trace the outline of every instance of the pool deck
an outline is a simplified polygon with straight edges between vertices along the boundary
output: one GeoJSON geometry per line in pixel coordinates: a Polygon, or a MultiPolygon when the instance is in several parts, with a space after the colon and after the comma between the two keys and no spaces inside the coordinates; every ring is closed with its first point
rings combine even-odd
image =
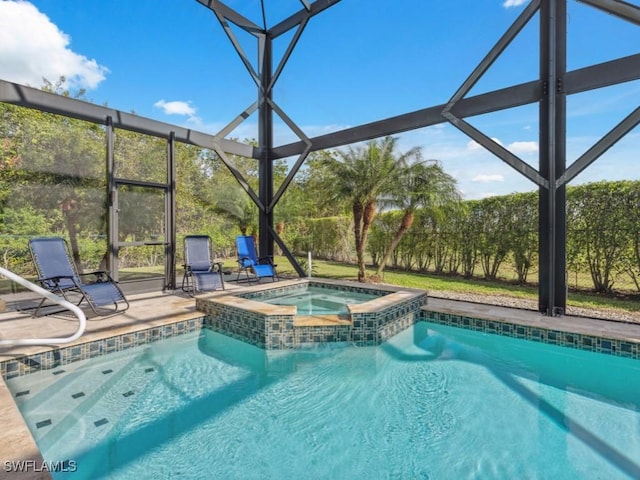
{"type": "MultiPolygon", "coordinates": [[[[178,321],[202,317],[203,313],[196,310],[194,299],[180,292],[169,293],[155,292],[128,297],[132,306],[122,314],[110,317],[96,317],[88,319],[85,335],[71,344],[42,346],[0,346],[0,362],[65,346],[84,343],[116,335],[144,330],[178,321]]],[[[573,316],[547,317],[533,311],[429,297],[426,310],[551,329],[589,335],[602,336],[640,343],[640,324],[607,321],[573,316]]],[[[0,437],[0,479],[46,479],[51,478],[48,472],[42,470],[42,457],[3,379],[0,383],[0,415],[3,433],[0,437]],[[8,472],[5,462],[32,460],[27,472],[8,472]]],[[[0,313],[0,339],[39,337],[60,337],[72,335],[77,327],[77,319],[66,316],[52,316],[36,318],[8,310],[0,313]]],[[[229,282],[226,288],[230,291],[240,287],[229,282]]],[[[319,319],[308,319],[315,324],[319,319]]]]}
{"type": "Polygon", "coordinates": [[[640,343],[640,324],[566,315],[558,317],[545,316],[535,311],[444,299],[430,297],[426,309],[439,312],[509,323],[573,333],[640,343]]]}

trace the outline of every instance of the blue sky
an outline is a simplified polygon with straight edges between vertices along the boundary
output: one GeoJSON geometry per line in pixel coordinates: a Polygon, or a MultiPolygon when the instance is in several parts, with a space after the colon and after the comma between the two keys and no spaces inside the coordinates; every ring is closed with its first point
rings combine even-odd
{"type": "MultiPolygon", "coordinates": [[[[257,99],[255,86],[213,13],[195,0],[111,0],[107,2],[80,0],[0,0],[0,79],[40,87],[43,76],[53,82],[64,74],[71,88],[85,88],[91,102],[215,134],[257,99]]],[[[310,21],[274,89],[274,100],[309,137],[447,102],[462,83],[529,2],[521,0],[449,0],[445,2],[369,0],[343,0],[310,21]]],[[[446,171],[455,177],[466,199],[535,189],[534,185],[451,126],[444,124],[399,135],[401,150],[420,145],[425,158],[440,159],[446,171]]],[[[573,69],[636,53],[640,50],[640,28],[576,1],[569,0],[568,69],[573,69]]],[[[635,82],[569,97],[567,156],[569,164],[640,104],[640,82],[635,82]]],[[[538,151],[537,105],[467,119],[536,168],[538,151]]],[[[472,90],[471,95],[535,79],[538,69],[536,16],[472,90]]],[[[640,131],[638,127],[572,182],[640,178],[640,131]]],[[[265,0],[265,9],[269,26],[302,8],[300,0],[265,0]]],[[[259,0],[229,0],[225,3],[259,24],[262,20],[259,0]]],[[[243,139],[258,137],[255,116],[246,120],[231,136],[243,139]]],[[[276,144],[287,143],[297,138],[282,122],[276,122],[276,144]]],[[[236,30],[240,43],[252,61],[256,58],[253,37],[236,30]]],[[[289,33],[275,44],[276,61],[291,38],[289,33]]]]}

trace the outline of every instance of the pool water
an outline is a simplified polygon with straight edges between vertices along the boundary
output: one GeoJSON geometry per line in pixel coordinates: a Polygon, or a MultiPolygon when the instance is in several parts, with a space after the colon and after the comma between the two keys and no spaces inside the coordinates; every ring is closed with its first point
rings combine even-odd
{"type": "Polygon", "coordinates": [[[379,297],[380,295],[354,291],[348,291],[334,290],[322,287],[309,286],[304,289],[294,289],[288,292],[262,296],[259,301],[277,305],[292,305],[297,307],[297,315],[303,315],[344,314],[348,313],[347,305],[352,304],[359,304],[379,297]]]}
{"type": "Polygon", "coordinates": [[[73,460],[78,469],[72,473],[55,473],[54,478],[152,479],[157,478],[285,479],[290,478],[531,479],[640,478],[640,362],[632,360],[421,322],[376,348],[329,344],[301,350],[268,352],[208,330],[6,381],[47,461],[73,460]]]}

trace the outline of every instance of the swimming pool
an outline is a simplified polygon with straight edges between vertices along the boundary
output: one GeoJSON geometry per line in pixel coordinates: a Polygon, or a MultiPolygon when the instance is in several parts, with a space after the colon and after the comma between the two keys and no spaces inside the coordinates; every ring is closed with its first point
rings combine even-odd
{"type": "Polygon", "coordinates": [[[492,478],[617,479],[640,478],[640,362],[633,360],[423,322],[419,322],[380,346],[356,348],[338,343],[291,351],[266,351],[206,329],[141,347],[6,380],[47,461],[74,461],[76,472],[55,474],[54,478],[366,478],[492,478]]]}

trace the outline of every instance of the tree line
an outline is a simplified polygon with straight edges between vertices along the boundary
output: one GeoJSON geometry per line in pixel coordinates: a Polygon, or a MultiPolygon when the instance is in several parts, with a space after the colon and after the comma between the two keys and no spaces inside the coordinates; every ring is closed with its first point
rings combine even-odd
{"type": "MultiPolygon", "coordinates": [[[[518,283],[535,282],[538,243],[537,192],[463,201],[455,183],[436,159],[425,160],[417,147],[401,153],[396,137],[387,137],[339,150],[311,152],[274,211],[276,231],[297,255],[311,251],[316,256],[359,264],[359,280],[367,280],[366,262],[375,267],[374,281],[379,279],[386,265],[412,271],[496,279],[509,270],[518,283]]],[[[0,103],[0,250],[2,265],[19,273],[29,273],[28,237],[39,235],[61,235],[69,238],[76,262],[87,269],[105,265],[109,224],[105,126],[0,103]]],[[[587,183],[567,189],[568,242],[567,255],[569,269],[589,276],[594,291],[609,293],[622,284],[640,290],[640,187],[637,181],[587,183]]],[[[257,209],[214,151],[178,143],[176,147],[176,217],[178,237],[193,233],[210,234],[220,256],[233,256],[234,238],[239,233],[257,234],[257,209]]],[[[118,177],[154,182],[166,180],[166,140],[116,129],[114,147],[115,172],[118,177]]],[[[121,208],[130,212],[119,225],[120,240],[138,240],[163,235],[164,217],[143,188],[126,187],[121,194],[121,208]]],[[[120,252],[119,265],[132,267],[159,264],[157,248],[138,248],[120,252]]],[[[235,168],[257,189],[259,164],[253,159],[232,156],[235,168]]],[[[274,189],[285,179],[289,167],[283,159],[274,163],[274,189]]]]}
{"type": "MultiPolygon", "coordinates": [[[[436,212],[428,208],[416,209],[414,226],[399,243],[389,260],[388,266],[406,271],[459,276],[463,278],[508,279],[520,284],[537,284],[538,240],[538,192],[526,192],[450,204],[436,212]]],[[[602,181],[567,187],[567,272],[581,278],[573,284],[601,293],[640,291],[640,181],[602,181]]],[[[311,219],[293,227],[286,238],[301,252],[307,249],[322,258],[339,261],[354,261],[354,248],[345,240],[350,230],[350,217],[311,219]]],[[[402,211],[395,210],[380,213],[372,224],[367,256],[373,267],[378,267],[402,222],[402,211]]]]}

